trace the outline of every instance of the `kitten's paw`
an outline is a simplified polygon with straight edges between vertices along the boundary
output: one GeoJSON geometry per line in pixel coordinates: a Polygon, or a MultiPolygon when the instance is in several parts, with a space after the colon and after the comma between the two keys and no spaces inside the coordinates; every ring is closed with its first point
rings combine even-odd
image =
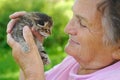
{"type": "Polygon", "coordinates": [[[40,54],[44,65],[47,65],[51,63],[51,62],[47,54],[42,52],[40,54]]]}

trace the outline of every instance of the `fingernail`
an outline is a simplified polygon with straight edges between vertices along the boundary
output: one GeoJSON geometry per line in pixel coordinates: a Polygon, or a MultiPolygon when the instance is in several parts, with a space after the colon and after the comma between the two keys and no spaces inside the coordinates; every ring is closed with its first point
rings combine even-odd
{"type": "Polygon", "coordinates": [[[27,31],[28,30],[28,26],[24,26],[24,31],[27,31]]]}
{"type": "Polygon", "coordinates": [[[37,32],[37,30],[33,27],[32,26],[32,31],[37,32]]]}
{"type": "Polygon", "coordinates": [[[9,18],[12,19],[13,15],[11,15],[13,14],[9,15],[9,18]]]}

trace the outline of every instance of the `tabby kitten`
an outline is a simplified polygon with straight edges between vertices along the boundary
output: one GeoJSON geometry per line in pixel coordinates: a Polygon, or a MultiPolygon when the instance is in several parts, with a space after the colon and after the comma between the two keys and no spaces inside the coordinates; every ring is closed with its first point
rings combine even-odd
{"type": "MultiPolygon", "coordinates": [[[[49,36],[51,34],[53,22],[51,17],[43,13],[35,12],[30,12],[26,13],[23,17],[22,15],[20,18],[16,23],[13,28],[12,32],[12,36],[14,39],[16,41],[20,43],[21,47],[24,52],[28,52],[29,51],[29,47],[25,41],[24,37],[23,36],[23,27],[27,25],[28,26],[31,28],[33,28],[37,31],[43,36],[44,36],[44,38],[49,36]]],[[[43,61],[43,63],[44,65],[50,63],[49,57],[48,56],[45,51],[42,43],[35,37],[34,38],[35,42],[38,48],[38,50],[43,61]]]]}

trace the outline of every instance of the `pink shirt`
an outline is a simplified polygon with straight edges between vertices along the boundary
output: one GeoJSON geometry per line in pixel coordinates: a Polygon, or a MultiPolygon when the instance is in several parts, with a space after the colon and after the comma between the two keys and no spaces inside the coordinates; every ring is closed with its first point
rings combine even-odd
{"type": "Polygon", "coordinates": [[[79,66],[79,65],[75,60],[73,57],[69,56],[67,56],[61,63],[50,70],[46,72],[46,80],[120,80],[120,61],[112,65],[102,69],[93,73],[85,75],[77,75],[77,70],[79,66]]]}

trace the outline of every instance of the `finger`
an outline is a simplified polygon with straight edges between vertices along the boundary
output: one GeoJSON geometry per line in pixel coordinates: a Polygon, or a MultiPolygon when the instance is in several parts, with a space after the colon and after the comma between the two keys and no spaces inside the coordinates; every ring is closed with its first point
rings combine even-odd
{"type": "Polygon", "coordinates": [[[37,32],[34,28],[32,28],[32,32],[37,39],[41,42],[43,43],[44,39],[44,37],[37,32]]]}
{"type": "Polygon", "coordinates": [[[13,48],[14,46],[15,48],[17,43],[18,44],[12,37],[11,34],[7,34],[7,42],[9,46],[13,48]]]}
{"type": "Polygon", "coordinates": [[[32,45],[35,44],[33,36],[31,31],[28,26],[25,26],[23,29],[23,35],[27,44],[30,46],[34,46],[32,45]]]}
{"type": "Polygon", "coordinates": [[[9,17],[12,19],[18,18],[26,14],[26,12],[24,11],[19,11],[21,12],[16,12],[10,15],[9,17]]]}
{"type": "Polygon", "coordinates": [[[8,23],[7,27],[7,31],[5,32],[10,33],[11,32],[13,27],[17,21],[19,19],[13,19],[8,23]]]}

